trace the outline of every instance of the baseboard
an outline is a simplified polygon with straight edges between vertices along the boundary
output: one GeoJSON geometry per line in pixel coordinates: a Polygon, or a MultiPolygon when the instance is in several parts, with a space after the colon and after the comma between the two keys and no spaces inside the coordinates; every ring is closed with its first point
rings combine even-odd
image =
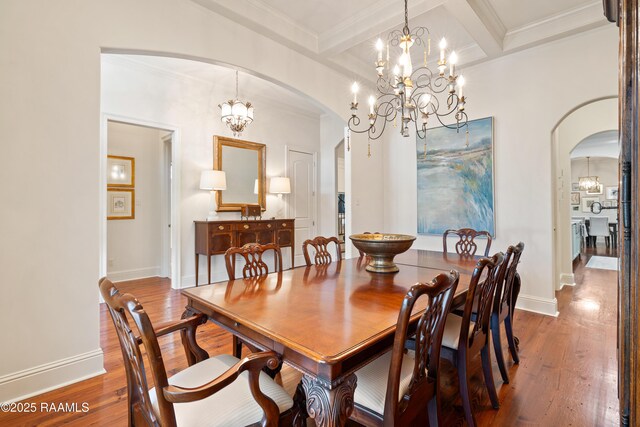
{"type": "Polygon", "coordinates": [[[556,290],[558,291],[560,290],[565,286],[574,286],[576,285],[575,281],[575,277],[573,273],[564,273],[562,274],[561,274],[559,279],[559,283],[556,290]]]}
{"type": "Polygon", "coordinates": [[[557,301],[555,298],[551,299],[547,299],[533,296],[520,294],[517,301],[516,308],[523,310],[537,313],[550,316],[557,317],[559,313],[557,309],[557,301]]]}
{"type": "Polygon", "coordinates": [[[102,348],[96,350],[9,374],[0,377],[0,402],[8,402],[19,401],[37,395],[105,373],[103,362],[103,353],[102,348]]]}
{"type": "Polygon", "coordinates": [[[139,279],[150,277],[155,277],[161,275],[161,266],[154,266],[156,267],[151,267],[136,269],[116,271],[108,271],[107,276],[112,282],[116,282],[139,279]]]}

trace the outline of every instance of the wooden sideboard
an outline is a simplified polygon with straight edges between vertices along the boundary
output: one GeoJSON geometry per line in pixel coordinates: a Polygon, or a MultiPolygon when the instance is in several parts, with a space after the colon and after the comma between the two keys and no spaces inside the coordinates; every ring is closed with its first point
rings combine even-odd
{"type": "Polygon", "coordinates": [[[239,247],[249,243],[258,243],[262,244],[275,243],[282,247],[291,247],[291,266],[294,266],[295,227],[293,219],[270,219],[268,220],[233,220],[211,221],[194,221],[195,225],[195,270],[196,286],[198,286],[199,268],[199,255],[207,255],[207,283],[211,283],[211,256],[225,253],[231,247],[239,247]]]}

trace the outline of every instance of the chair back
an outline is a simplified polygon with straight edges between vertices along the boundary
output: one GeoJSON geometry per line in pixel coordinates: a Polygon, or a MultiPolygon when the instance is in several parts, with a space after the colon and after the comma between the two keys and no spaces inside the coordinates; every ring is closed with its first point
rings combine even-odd
{"type": "Polygon", "coordinates": [[[266,251],[273,250],[274,254],[274,271],[282,271],[282,257],[280,247],[276,244],[271,243],[262,245],[257,243],[249,243],[239,247],[231,247],[225,253],[225,262],[229,280],[235,280],[236,255],[240,255],[244,259],[245,263],[242,271],[243,279],[265,275],[269,273],[269,268],[263,259],[263,255],[266,251]]]}
{"type": "Polygon", "coordinates": [[[504,256],[501,252],[494,255],[490,258],[483,258],[478,261],[472,275],[468,290],[462,319],[459,342],[459,346],[463,346],[466,342],[466,348],[470,349],[477,343],[485,344],[488,338],[492,308],[497,283],[504,278],[505,269],[500,268],[504,260],[504,256]],[[474,308],[477,310],[475,314],[475,323],[471,327],[471,319],[474,312],[474,308]]]}
{"type": "Polygon", "coordinates": [[[508,313],[512,314],[515,307],[516,299],[517,295],[514,295],[514,285],[516,281],[517,269],[525,244],[523,242],[519,242],[516,246],[509,246],[507,253],[512,252],[511,260],[506,270],[506,274],[504,278],[504,289],[498,301],[498,293],[496,290],[496,298],[495,302],[499,302],[497,308],[497,313],[499,314],[503,313],[505,309],[508,309],[508,313]]]}
{"type": "Polygon", "coordinates": [[[339,240],[335,237],[328,237],[318,236],[313,239],[308,239],[303,242],[303,252],[305,260],[307,266],[316,265],[324,265],[332,263],[332,257],[328,247],[329,243],[334,243],[336,250],[336,260],[341,261],[341,246],[339,240]],[[314,258],[312,263],[309,251],[309,246],[314,247],[314,258]]]}
{"type": "Polygon", "coordinates": [[[487,257],[489,253],[492,241],[492,237],[488,231],[479,231],[469,228],[462,228],[457,230],[453,229],[446,230],[443,234],[443,249],[444,253],[447,253],[447,239],[449,234],[454,234],[458,236],[459,240],[456,242],[455,247],[457,253],[462,256],[474,256],[478,248],[475,238],[481,236],[486,237],[487,242],[485,247],[484,256],[487,257]]]}
{"type": "Polygon", "coordinates": [[[603,236],[607,237],[610,236],[609,221],[609,217],[589,217],[589,236],[603,236]]]}
{"type": "Polygon", "coordinates": [[[447,315],[450,310],[459,279],[458,271],[452,271],[447,274],[443,273],[437,276],[429,283],[417,283],[407,293],[403,301],[399,315],[392,353],[387,386],[384,413],[384,420],[391,419],[395,420],[394,425],[408,425],[425,407],[426,403],[439,389],[439,380],[438,369],[441,344],[447,315]],[[415,331],[415,362],[411,380],[406,394],[399,399],[402,359],[405,355],[405,342],[414,332],[410,325],[410,319],[417,300],[424,295],[428,298],[427,308],[418,321],[415,331]]]}
{"type": "Polygon", "coordinates": [[[165,400],[162,390],[168,385],[167,376],[159,344],[149,317],[137,299],[132,294],[121,294],[109,279],[104,278],[99,281],[100,292],[108,308],[116,330],[122,353],[127,380],[130,426],[135,413],[139,413],[145,420],[148,425],[176,426],[173,404],[165,400]],[[149,388],[145,369],[145,365],[141,350],[141,344],[145,348],[149,362],[156,391],[159,414],[154,411],[149,398],[149,388]],[[131,330],[127,315],[134,321],[141,337],[139,337],[131,330]]]}

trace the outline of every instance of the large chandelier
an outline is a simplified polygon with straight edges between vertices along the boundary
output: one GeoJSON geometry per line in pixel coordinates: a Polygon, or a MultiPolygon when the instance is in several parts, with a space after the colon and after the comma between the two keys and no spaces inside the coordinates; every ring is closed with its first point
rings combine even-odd
{"type": "Polygon", "coordinates": [[[598,176],[591,176],[590,174],[589,161],[591,157],[587,156],[587,176],[579,177],[579,189],[582,191],[594,191],[599,189],[600,185],[598,176]]]}
{"type": "Polygon", "coordinates": [[[254,108],[250,102],[243,103],[238,98],[238,72],[236,69],[236,90],[235,99],[227,101],[219,105],[221,112],[221,121],[227,124],[232,131],[234,136],[236,137],[240,136],[245,127],[253,121],[253,114],[254,108]]]}
{"type": "Polygon", "coordinates": [[[467,116],[465,112],[465,98],[463,94],[464,79],[462,75],[456,75],[457,54],[452,50],[446,60],[447,43],[444,38],[439,42],[440,53],[436,71],[431,70],[428,63],[431,47],[430,33],[426,27],[409,28],[407,0],[404,1],[404,28],[389,33],[386,44],[379,38],[376,43],[377,55],[375,66],[378,76],[377,83],[378,97],[370,96],[368,100],[369,108],[368,119],[365,126],[360,126],[361,121],[358,115],[358,102],[357,98],[359,87],[357,83],[352,84],[353,98],[348,126],[351,131],[358,133],[367,133],[369,140],[375,140],[381,136],[388,122],[393,122],[394,126],[400,125],[400,134],[405,137],[409,137],[409,127],[412,122],[419,138],[426,138],[427,124],[431,118],[437,119],[440,124],[449,128],[459,130],[467,126],[467,116]],[[411,47],[422,50],[422,60],[419,67],[414,70],[411,52],[411,47]],[[391,68],[389,47],[400,49],[398,64],[391,68]],[[386,59],[382,56],[386,46],[386,59]]]}

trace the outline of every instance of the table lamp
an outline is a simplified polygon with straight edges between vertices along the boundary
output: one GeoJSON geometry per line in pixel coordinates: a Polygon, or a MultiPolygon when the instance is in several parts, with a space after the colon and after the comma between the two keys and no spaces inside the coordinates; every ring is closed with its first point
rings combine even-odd
{"type": "Polygon", "coordinates": [[[279,204],[277,214],[278,218],[283,216],[283,194],[287,194],[291,193],[290,181],[288,177],[273,177],[270,181],[269,192],[273,194],[277,194],[279,200],[279,204]]]}
{"type": "Polygon", "coordinates": [[[226,175],[224,171],[212,170],[206,170],[201,172],[200,189],[210,191],[210,196],[209,213],[206,221],[216,220],[218,216],[216,210],[215,192],[217,191],[226,190],[226,175]]]}

